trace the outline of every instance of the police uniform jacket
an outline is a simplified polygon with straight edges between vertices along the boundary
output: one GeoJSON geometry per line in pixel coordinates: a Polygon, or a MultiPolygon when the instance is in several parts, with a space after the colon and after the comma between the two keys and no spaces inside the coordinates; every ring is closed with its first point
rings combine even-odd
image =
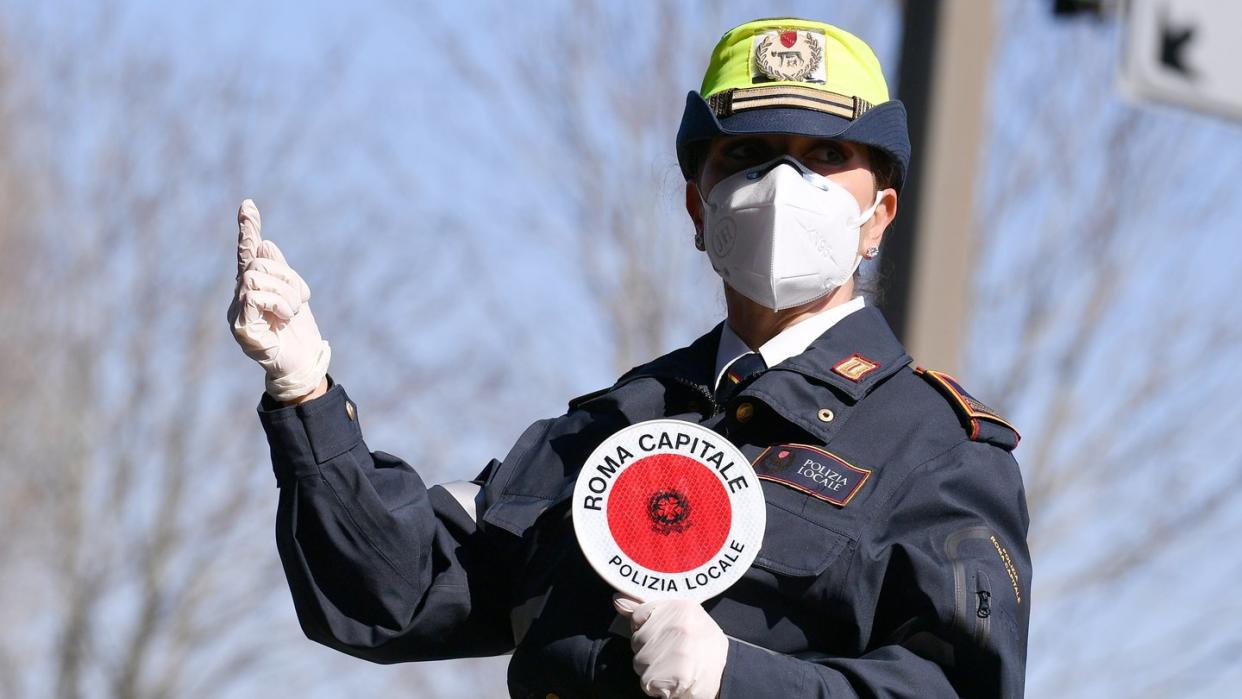
{"type": "Polygon", "coordinates": [[[918,371],[877,310],[867,307],[842,319],[801,353],[763,372],[725,405],[716,405],[711,388],[720,325],[690,345],[628,372],[609,388],[574,400],[565,415],[533,423],[503,460],[493,460],[473,482],[474,500],[423,483],[416,471],[393,455],[367,449],[355,407],[339,384],[322,397],[297,406],[259,405],[280,491],[276,539],[301,625],[309,638],[352,655],[382,663],[510,653],[509,690],[516,697],[641,697],[629,644],[610,600],[613,591],[589,568],[576,543],[568,510],[576,477],[588,455],[604,438],[633,423],[667,416],[703,424],[733,442],[756,466],[767,503],[767,529],[757,559],[739,583],[703,605],[730,640],[720,695],[724,699],[765,697],[948,696],[1021,696],[1023,688],[1031,571],[1026,539],[1028,519],[1019,469],[1011,454],[1018,434],[941,373],[918,371]]]}

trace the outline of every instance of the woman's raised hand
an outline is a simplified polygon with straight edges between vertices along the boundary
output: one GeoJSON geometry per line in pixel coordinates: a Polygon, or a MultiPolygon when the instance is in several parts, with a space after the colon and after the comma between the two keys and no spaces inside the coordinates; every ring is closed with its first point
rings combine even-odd
{"type": "Polygon", "coordinates": [[[329,344],[322,339],[309,305],[310,289],[303,279],[291,268],[275,243],[262,239],[260,214],[253,201],[246,198],[238,211],[237,282],[233,299],[228,311],[228,320],[234,337],[246,355],[257,362],[266,371],[266,391],[277,401],[290,402],[322,392],[331,354],[329,344]]]}

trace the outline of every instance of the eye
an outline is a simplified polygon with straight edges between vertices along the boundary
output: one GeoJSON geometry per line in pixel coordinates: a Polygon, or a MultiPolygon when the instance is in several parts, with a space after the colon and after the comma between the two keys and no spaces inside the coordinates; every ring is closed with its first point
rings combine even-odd
{"type": "Polygon", "coordinates": [[[723,157],[730,163],[743,166],[760,162],[765,152],[758,143],[752,140],[742,140],[726,145],[722,150],[723,157]]]}
{"type": "Polygon", "coordinates": [[[834,142],[823,142],[812,147],[803,157],[804,162],[817,171],[824,167],[837,168],[846,164],[849,160],[850,154],[841,144],[834,142]]]}

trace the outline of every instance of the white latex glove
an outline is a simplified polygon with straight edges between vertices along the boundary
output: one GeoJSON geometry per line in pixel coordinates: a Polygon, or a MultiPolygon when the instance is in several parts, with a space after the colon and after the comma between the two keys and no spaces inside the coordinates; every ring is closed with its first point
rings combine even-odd
{"type": "Polygon", "coordinates": [[[631,643],[634,653],[634,669],[640,677],[640,685],[647,696],[669,699],[717,699],[728,652],[728,640],[724,633],[700,604],[685,600],[663,600],[641,604],[636,600],[617,594],[613,604],[622,616],[629,618],[633,632],[631,643]]]}
{"type": "Polygon", "coordinates": [[[234,337],[246,355],[256,361],[266,371],[266,392],[278,401],[290,401],[313,392],[326,375],[331,354],[329,344],[322,339],[309,306],[310,289],[300,276],[289,266],[279,248],[271,241],[262,241],[260,214],[253,201],[246,198],[237,213],[239,225],[237,283],[233,300],[228,311],[228,318],[234,337]]]}

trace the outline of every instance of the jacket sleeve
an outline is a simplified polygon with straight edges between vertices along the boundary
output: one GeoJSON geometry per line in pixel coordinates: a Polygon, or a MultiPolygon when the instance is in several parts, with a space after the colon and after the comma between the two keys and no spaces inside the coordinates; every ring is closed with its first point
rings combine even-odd
{"type": "Polygon", "coordinates": [[[850,578],[861,599],[875,600],[870,645],[860,657],[792,657],[731,640],[720,697],[844,697],[867,696],[972,697],[1019,697],[1023,694],[1030,599],[1031,566],[1026,541],[1028,518],[1018,465],[1006,451],[984,443],[965,442],[914,470],[862,535],[852,565],[858,570],[850,578]]]}
{"type": "Polygon", "coordinates": [[[467,510],[442,487],[427,488],[413,468],[389,454],[367,451],[354,407],[339,384],[322,397],[297,406],[281,407],[264,400],[258,411],[270,445],[273,466],[280,491],[276,527],[278,549],[301,626],[310,639],[347,653],[379,663],[500,654],[513,648],[503,578],[491,573],[505,552],[478,529],[467,510]]]}

